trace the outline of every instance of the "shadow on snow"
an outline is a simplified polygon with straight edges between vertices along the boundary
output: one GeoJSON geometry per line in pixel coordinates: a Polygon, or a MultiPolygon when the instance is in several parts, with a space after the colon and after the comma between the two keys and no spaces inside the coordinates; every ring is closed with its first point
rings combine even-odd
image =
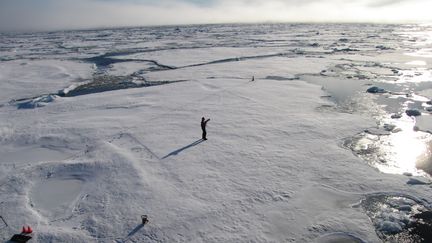
{"type": "Polygon", "coordinates": [[[200,139],[197,140],[190,144],[186,146],[176,150],[164,156],[162,159],[164,159],[171,156],[176,155],[184,150],[185,150],[192,147],[197,145],[201,143],[206,140],[200,139]]]}

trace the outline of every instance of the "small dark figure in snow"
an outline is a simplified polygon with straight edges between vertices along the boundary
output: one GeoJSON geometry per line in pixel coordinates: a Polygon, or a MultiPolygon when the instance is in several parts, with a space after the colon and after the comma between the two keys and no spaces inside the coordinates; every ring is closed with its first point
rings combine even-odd
{"type": "Polygon", "coordinates": [[[251,80],[252,82],[255,81],[254,76],[253,76],[251,80]]]}
{"type": "Polygon", "coordinates": [[[144,225],[148,223],[149,222],[148,217],[147,215],[143,215],[141,216],[142,222],[143,226],[144,225]]]}
{"type": "Polygon", "coordinates": [[[210,119],[205,120],[205,119],[203,116],[201,122],[202,134],[202,138],[203,140],[207,140],[206,135],[207,134],[206,131],[206,125],[207,123],[210,119]]]}

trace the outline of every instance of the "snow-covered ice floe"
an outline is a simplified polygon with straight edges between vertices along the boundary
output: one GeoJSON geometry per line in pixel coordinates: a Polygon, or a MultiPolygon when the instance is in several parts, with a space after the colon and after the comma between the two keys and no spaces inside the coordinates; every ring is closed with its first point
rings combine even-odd
{"type": "Polygon", "coordinates": [[[0,34],[0,212],[9,225],[0,227],[0,239],[6,241],[24,225],[32,225],[34,242],[370,242],[398,240],[413,242],[430,230],[430,181],[431,167],[429,121],[432,95],[430,78],[431,58],[420,54],[425,45],[408,41],[419,34],[411,31],[412,25],[265,24],[261,25],[211,25],[132,28],[21,34],[0,34]],[[207,141],[201,140],[200,119],[209,117],[207,141]],[[408,116],[407,110],[418,110],[422,116],[408,116]],[[148,215],[149,223],[142,225],[141,215],[148,215]]]}

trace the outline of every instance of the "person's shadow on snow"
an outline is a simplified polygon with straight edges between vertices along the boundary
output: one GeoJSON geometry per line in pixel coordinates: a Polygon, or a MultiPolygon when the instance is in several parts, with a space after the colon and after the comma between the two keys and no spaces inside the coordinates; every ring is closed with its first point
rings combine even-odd
{"type": "Polygon", "coordinates": [[[123,240],[119,241],[118,240],[115,242],[125,243],[134,235],[145,226],[142,224],[137,225],[130,233],[129,231],[129,233],[123,240]]]}
{"type": "Polygon", "coordinates": [[[162,159],[164,159],[171,156],[179,154],[181,151],[182,153],[182,151],[197,145],[201,143],[206,140],[200,139],[197,140],[190,144],[186,146],[176,150],[164,156],[162,159]]]}
{"type": "Polygon", "coordinates": [[[127,237],[128,237],[128,238],[132,236],[136,233],[142,228],[145,226],[142,224],[137,225],[130,233],[129,233],[127,237]]]}

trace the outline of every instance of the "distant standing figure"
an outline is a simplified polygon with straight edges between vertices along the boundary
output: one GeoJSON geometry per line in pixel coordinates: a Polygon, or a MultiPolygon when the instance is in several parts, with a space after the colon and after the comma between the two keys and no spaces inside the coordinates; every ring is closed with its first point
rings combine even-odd
{"type": "Polygon", "coordinates": [[[141,216],[142,222],[143,226],[144,225],[148,223],[149,222],[148,217],[147,215],[143,215],[141,216]]]}
{"type": "Polygon", "coordinates": [[[251,81],[255,81],[254,76],[253,76],[251,80],[251,81]]]}
{"type": "Polygon", "coordinates": [[[207,134],[206,131],[206,125],[207,123],[210,119],[205,120],[205,119],[203,116],[201,122],[202,134],[202,138],[203,140],[207,140],[206,135],[207,134]]]}

